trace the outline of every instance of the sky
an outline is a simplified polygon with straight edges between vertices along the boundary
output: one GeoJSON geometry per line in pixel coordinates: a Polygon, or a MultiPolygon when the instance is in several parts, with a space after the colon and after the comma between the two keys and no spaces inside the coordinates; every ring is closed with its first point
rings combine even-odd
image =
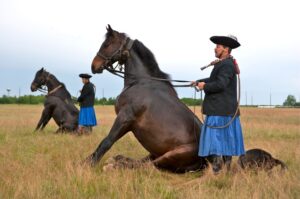
{"type": "MultiPolygon", "coordinates": [[[[241,70],[241,104],[281,105],[290,93],[300,102],[300,36],[298,4],[296,0],[264,0],[239,1],[235,0],[221,0],[208,1],[192,0],[181,1],[175,0],[153,0],[149,1],[139,0],[88,0],[84,1],[68,0],[0,0],[0,96],[7,95],[7,88],[11,89],[9,95],[13,96],[33,94],[37,95],[42,93],[31,93],[30,86],[36,72],[43,67],[62,81],[73,96],[78,96],[78,92],[83,86],[78,73],[91,73],[91,63],[104,39],[107,24],[111,24],[112,28],[144,43],[154,54],[162,71],[168,73],[174,79],[186,80],[190,81],[208,77],[212,68],[201,71],[200,68],[214,60],[214,44],[208,39],[214,35],[235,35],[242,46],[231,52],[238,62],[241,70]]],[[[91,80],[96,86],[97,90],[96,97],[116,97],[121,91],[123,87],[123,80],[106,71],[102,74],[93,75],[91,80]]],[[[195,91],[191,88],[177,88],[179,97],[193,97],[195,91]]],[[[197,99],[201,94],[197,93],[197,99]]]]}

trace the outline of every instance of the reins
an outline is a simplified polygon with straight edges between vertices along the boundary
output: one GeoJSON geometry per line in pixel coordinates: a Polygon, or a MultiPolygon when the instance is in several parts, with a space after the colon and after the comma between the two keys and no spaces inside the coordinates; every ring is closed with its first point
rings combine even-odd
{"type": "Polygon", "coordinates": [[[123,41],[119,48],[115,51],[109,56],[107,56],[100,52],[100,49],[98,52],[96,56],[97,56],[105,60],[105,69],[109,71],[111,73],[122,78],[125,76],[129,76],[141,78],[154,80],[159,81],[172,82],[185,83],[189,83],[189,84],[183,85],[173,85],[173,87],[192,87],[194,86],[190,84],[193,82],[190,81],[184,80],[172,80],[163,78],[151,77],[142,76],[138,76],[134,74],[128,73],[122,71],[121,72],[122,67],[121,65],[118,61],[118,65],[114,68],[110,68],[110,67],[106,65],[109,63],[113,60],[115,56],[122,56],[123,51],[124,52],[127,51],[129,52],[133,45],[134,41],[128,37],[126,37],[123,41]],[[119,66],[120,66],[121,69],[119,70],[114,69],[119,66]],[[123,76],[119,74],[123,74],[124,76],[123,76]]]}
{"type": "Polygon", "coordinates": [[[138,77],[139,78],[154,80],[158,81],[171,82],[186,83],[190,83],[191,84],[182,85],[173,85],[173,87],[193,87],[193,85],[191,85],[192,82],[187,80],[174,80],[162,78],[155,77],[143,76],[138,76],[134,74],[129,73],[118,70],[113,69],[109,68],[106,68],[106,70],[113,74],[122,78],[124,78],[124,76],[120,75],[121,74],[128,76],[132,76],[132,78],[138,77]],[[119,72],[120,74],[118,74],[119,72]]]}
{"type": "MultiPolygon", "coordinates": [[[[120,46],[112,55],[108,56],[103,55],[100,51],[100,49],[97,55],[105,60],[104,68],[111,73],[122,78],[126,78],[124,77],[125,76],[131,77],[130,76],[141,78],[154,80],[158,81],[171,82],[185,83],[189,83],[190,84],[182,85],[174,85],[172,84],[173,87],[194,87],[196,91],[194,92],[199,91],[199,90],[196,85],[193,85],[191,81],[183,80],[174,80],[162,78],[154,77],[143,76],[139,76],[121,71],[122,67],[119,60],[117,67],[113,68],[112,63],[110,66],[106,65],[111,62],[116,55],[122,56],[122,50],[127,51],[129,52],[134,42],[134,40],[132,40],[128,37],[126,37],[120,46]],[[119,66],[121,66],[119,70],[114,69],[119,66]],[[125,75],[123,76],[122,76],[121,74],[125,75]],[[110,68],[111,65],[112,68],[110,68]]],[[[228,127],[234,120],[236,118],[238,111],[239,113],[240,95],[240,75],[239,77],[240,72],[237,64],[235,60],[230,56],[233,59],[234,63],[235,71],[237,76],[239,89],[238,94],[237,107],[235,113],[231,119],[227,124],[220,126],[215,126],[205,125],[210,128],[220,129],[228,127]]],[[[201,70],[203,70],[208,67],[214,65],[219,62],[224,60],[223,59],[219,59],[210,63],[210,64],[206,66],[201,68],[201,70]]],[[[203,114],[202,110],[203,102],[201,108],[201,113],[202,123],[204,123],[203,114]]],[[[201,101],[202,99],[202,91],[201,93],[201,101]]],[[[195,114],[195,109],[194,112],[195,114]]]]}

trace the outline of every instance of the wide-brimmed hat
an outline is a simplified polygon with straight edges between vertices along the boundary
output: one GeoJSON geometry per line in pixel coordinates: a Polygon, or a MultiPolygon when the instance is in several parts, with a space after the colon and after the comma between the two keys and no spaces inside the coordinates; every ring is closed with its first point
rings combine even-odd
{"type": "Polygon", "coordinates": [[[234,49],[240,46],[240,44],[235,36],[231,35],[227,35],[229,36],[212,36],[210,39],[213,43],[223,45],[228,47],[232,49],[234,49]]]}
{"type": "Polygon", "coordinates": [[[92,77],[92,76],[86,73],[81,73],[83,74],[79,74],[79,77],[83,78],[87,78],[88,79],[92,77]]]}

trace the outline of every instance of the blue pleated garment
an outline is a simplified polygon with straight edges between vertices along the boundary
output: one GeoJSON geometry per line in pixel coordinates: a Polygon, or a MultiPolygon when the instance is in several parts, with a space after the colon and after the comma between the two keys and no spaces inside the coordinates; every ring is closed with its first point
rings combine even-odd
{"type": "Polygon", "coordinates": [[[81,109],[80,107],[79,118],[79,125],[84,126],[96,126],[97,124],[97,122],[95,112],[93,107],[82,107],[81,109]]]}
{"type": "Polygon", "coordinates": [[[233,121],[228,127],[221,129],[211,128],[207,126],[222,126],[227,124],[232,118],[231,116],[207,116],[201,130],[200,142],[199,147],[199,151],[198,155],[204,157],[211,155],[239,156],[245,153],[243,139],[242,130],[239,117],[236,117],[233,121]]]}

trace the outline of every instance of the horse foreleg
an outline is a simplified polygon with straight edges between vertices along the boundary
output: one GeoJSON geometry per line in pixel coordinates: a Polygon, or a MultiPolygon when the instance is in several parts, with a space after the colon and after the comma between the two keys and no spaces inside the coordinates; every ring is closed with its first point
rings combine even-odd
{"type": "Polygon", "coordinates": [[[50,120],[51,118],[51,114],[50,116],[49,114],[45,116],[44,121],[42,125],[41,130],[43,130],[50,120]]]}
{"type": "Polygon", "coordinates": [[[101,142],[95,151],[95,152],[90,155],[86,160],[86,161],[93,166],[99,161],[100,161],[104,154],[110,149],[113,144],[130,130],[131,125],[134,120],[134,116],[131,110],[123,110],[119,112],[109,133],[101,142]]]}
{"type": "Polygon", "coordinates": [[[113,169],[125,168],[130,169],[134,169],[139,168],[143,166],[148,163],[151,163],[151,165],[154,165],[150,162],[154,159],[152,155],[151,154],[141,159],[138,159],[138,160],[123,156],[124,155],[118,155],[108,159],[105,163],[105,165],[103,168],[104,172],[105,171],[113,169]]]}
{"type": "Polygon", "coordinates": [[[45,108],[42,113],[41,117],[35,129],[35,131],[38,131],[41,127],[41,130],[45,127],[51,118],[51,114],[50,116],[51,111],[50,111],[49,107],[45,107],[45,108]]]}

